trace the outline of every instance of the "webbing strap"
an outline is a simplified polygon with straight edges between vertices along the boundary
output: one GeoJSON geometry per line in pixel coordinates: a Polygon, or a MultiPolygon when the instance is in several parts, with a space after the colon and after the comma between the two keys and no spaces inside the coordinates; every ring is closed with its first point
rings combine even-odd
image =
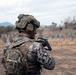
{"type": "Polygon", "coordinates": [[[16,47],[25,43],[29,41],[31,42],[35,41],[30,39],[30,40],[25,39],[27,38],[23,38],[17,41],[18,42],[12,43],[9,47],[10,49],[14,47],[16,47]]]}

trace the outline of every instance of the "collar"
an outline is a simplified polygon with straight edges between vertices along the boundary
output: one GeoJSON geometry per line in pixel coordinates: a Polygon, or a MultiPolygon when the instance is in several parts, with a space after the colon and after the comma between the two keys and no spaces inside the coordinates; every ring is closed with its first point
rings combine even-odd
{"type": "Polygon", "coordinates": [[[30,39],[34,39],[34,38],[22,33],[20,33],[18,37],[26,37],[30,39]]]}

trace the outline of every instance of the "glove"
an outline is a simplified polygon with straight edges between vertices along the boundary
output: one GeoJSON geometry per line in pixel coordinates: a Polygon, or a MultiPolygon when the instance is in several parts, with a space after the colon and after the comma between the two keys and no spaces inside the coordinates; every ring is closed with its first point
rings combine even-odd
{"type": "Polygon", "coordinates": [[[39,42],[42,43],[43,46],[44,48],[45,46],[47,47],[46,50],[49,50],[50,51],[53,49],[51,47],[48,41],[45,39],[44,38],[39,38],[37,39],[37,42],[39,42]],[[47,48],[49,48],[47,49],[47,48]]]}

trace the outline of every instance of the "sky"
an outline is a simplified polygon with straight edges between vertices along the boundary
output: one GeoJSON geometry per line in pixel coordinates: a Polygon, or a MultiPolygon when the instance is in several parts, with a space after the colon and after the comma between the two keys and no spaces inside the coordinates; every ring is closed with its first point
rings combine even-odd
{"type": "Polygon", "coordinates": [[[76,15],[76,0],[1,0],[0,3],[0,24],[1,22],[5,22],[7,21],[13,24],[15,24],[15,21],[19,20],[17,18],[19,14],[27,14],[32,15],[38,20],[39,20],[41,25],[51,25],[52,21],[53,22],[60,24],[62,23],[60,22],[62,22],[68,17],[72,17],[76,15]]]}

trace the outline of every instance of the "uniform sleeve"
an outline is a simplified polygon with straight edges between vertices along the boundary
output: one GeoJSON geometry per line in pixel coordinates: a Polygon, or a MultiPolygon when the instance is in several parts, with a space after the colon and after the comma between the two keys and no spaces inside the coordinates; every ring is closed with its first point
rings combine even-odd
{"type": "Polygon", "coordinates": [[[38,50],[37,51],[37,58],[38,56],[37,61],[40,62],[43,66],[45,68],[51,70],[53,70],[55,66],[55,61],[53,57],[49,56],[49,55],[46,51],[42,45],[40,45],[38,50]]]}

